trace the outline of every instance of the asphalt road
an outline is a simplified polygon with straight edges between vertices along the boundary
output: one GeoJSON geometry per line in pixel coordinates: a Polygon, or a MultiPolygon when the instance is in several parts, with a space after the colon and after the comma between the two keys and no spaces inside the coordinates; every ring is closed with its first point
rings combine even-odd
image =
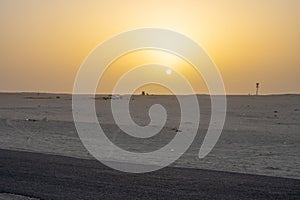
{"type": "Polygon", "coordinates": [[[111,169],[94,160],[87,160],[53,155],[49,155],[17,151],[0,150],[0,193],[8,193],[43,199],[149,199],[273,199],[300,199],[300,180],[234,173],[205,170],[180,168],[173,168],[169,167],[155,172],[144,174],[132,174],[122,173],[111,169]]]}

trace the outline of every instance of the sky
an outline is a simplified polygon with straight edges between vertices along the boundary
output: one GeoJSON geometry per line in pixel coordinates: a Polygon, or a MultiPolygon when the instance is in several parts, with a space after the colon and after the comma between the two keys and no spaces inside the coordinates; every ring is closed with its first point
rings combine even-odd
{"type": "MultiPolygon", "coordinates": [[[[79,0],[47,0],[43,1],[35,0],[0,0],[0,92],[38,92],[71,93],[76,74],[81,64],[93,49],[102,42],[117,34],[134,29],[148,27],[163,28],[173,30],[188,36],[202,46],[217,66],[222,76],[227,94],[244,94],[255,93],[255,85],[258,81],[261,85],[260,92],[264,94],[289,93],[300,93],[300,0],[169,0],[154,0],[150,1],[134,0],[109,0],[105,1],[79,0]]],[[[179,71],[190,81],[197,93],[207,93],[207,89],[200,75],[195,72],[189,64],[174,55],[169,55],[165,52],[140,51],[120,58],[111,65],[104,79],[99,82],[99,92],[109,92],[120,76],[135,65],[153,59],[157,63],[167,64],[173,70],[184,69],[179,71]],[[128,66],[125,71],[120,70],[120,65],[128,66]]],[[[164,89],[154,86],[147,86],[147,90],[151,93],[165,93],[164,89]]],[[[139,78],[146,76],[153,76],[172,77],[164,72],[160,74],[142,74],[139,78]]]]}

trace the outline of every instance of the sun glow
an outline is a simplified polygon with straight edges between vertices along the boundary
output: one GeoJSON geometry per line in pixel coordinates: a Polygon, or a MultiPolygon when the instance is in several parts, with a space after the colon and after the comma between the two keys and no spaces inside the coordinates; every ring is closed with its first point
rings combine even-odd
{"type": "Polygon", "coordinates": [[[166,69],[166,71],[165,71],[167,75],[171,75],[172,74],[172,70],[170,69],[166,69]]]}
{"type": "MultiPolygon", "coordinates": [[[[225,83],[227,92],[231,94],[247,94],[255,90],[255,82],[264,82],[261,93],[300,93],[299,85],[300,61],[300,41],[299,37],[300,31],[300,1],[291,0],[281,1],[272,1],[272,5],[267,1],[235,1],[230,5],[225,1],[142,1],[135,0],[115,1],[92,1],[88,3],[81,1],[42,1],[28,0],[32,2],[3,0],[0,3],[0,24],[1,28],[0,41],[0,91],[17,91],[72,92],[74,79],[81,64],[84,60],[95,47],[110,38],[123,32],[143,27],[168,29],[182,34],[190,38],[205,49],[207,53],[218,67],[225,83]],[[272,76],[268,73],[272,71],[272,76]]],[[[112,87],[117,77],[133,66],[151,63],[156,63],[165,66],[159,74],[166,76],[166,68],[172,69],[172,77],[177,73],[188,76],[198,88],[198,74],[181,57],[162,50],[136,52],[135,57],[127,55],[128,59],[122,59],[109,75],[107,89],[112,87]]],[[[200,93],[205,93],[204,88],[199,88],[200,93]]],[[[145,74],[137,77],[149,76],[145,74]]],[[[107,53],[116,49],[112,48],[107,53]]],[[[174,44],[179,41],[174,40],[174,44]]],[[[181,50],[185,50],[184,45],[181,50]]]]}

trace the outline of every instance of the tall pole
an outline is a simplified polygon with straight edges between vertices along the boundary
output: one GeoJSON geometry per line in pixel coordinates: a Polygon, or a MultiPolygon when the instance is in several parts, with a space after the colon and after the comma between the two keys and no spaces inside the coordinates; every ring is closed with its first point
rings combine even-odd
{"type": "Polygon", "coordinates": [[[258,83],[256,83],[256,97],[258,95],[259,87],[260,84],[258,83]]]}

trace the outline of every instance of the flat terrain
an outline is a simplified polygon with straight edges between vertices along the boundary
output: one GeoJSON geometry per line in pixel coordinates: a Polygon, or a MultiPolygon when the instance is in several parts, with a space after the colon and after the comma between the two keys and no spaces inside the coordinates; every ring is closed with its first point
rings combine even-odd
{"type": "MultiPolygon", "coordinates": [[[[210,101],[209,96],[198,96],[201,114],[200,128],[194,142],[189,149],[173,166],[191,168],[207,169],[292,178],[300,178],[300,95],[242,96],[228,96],[228,108],[226,122],[221,137],[211,153],[203,159],[198,159],[198,153],[207,129],[210,116],[210,101]]],[[[2,149],[19,150],[92,159],[92,157],[83,146],[79,138],[73,122],[71,95],[22,93],[24,94],[0,94],[0,145],[2,149]],[[27,121],[31,118],[35,121],[27,121]]],[[[114,122],[110,112],[110,102],[104,100],[100,96],[96,101],[97,114],[100,123],[106,133],[114,143],[125,149],[136,152],[151,151],[163,147],[176,134],[174,130],[178,127],[180,116],[175,96],[135,96],[131,102],[131,114],[136,123],[143,125],[149,123],[148,109],[152,104],[159,103],[163,105],[168,112],[167,122],[161,134],[146,140],[134,140],[124,136],[114,122]]],[[[151,164],[155,164],[158,160],[153,160],[151,164]]]]}
{"type": "Polygon", "coordinates": [[[300,195],[300,180],[279,178],[233,173],[204,170],[177,168],[171,168],[169,167],[159,171],[145,174],[128,174],[115,171],[102,165],[98,162],[94,160],[86,160],[60,156],[47,155],[38,153],[20,152],[16,151],[0,150],[0,192],[16,194],[29,197],[34,197],[44,199],[154,199],[273,199],[297,199],[300,195]]]}
{"type": "MultiPolygon", "coordinates": [[[[119,173],[104,166],[90,155],[81,143],[75,128],[72,115],[72,103],[70,95],[50,94],[20,93],[22,94],[0,94],[0,181],[0,199],[28,199],[32,198],[51,199],[110,199],[142,199],[185,199],[218,199],[238,199],[242,198],[261,199],[299,199],[300,161],[300,95],[240,96],[228,96],[228,108],[226,121],[221,137],[211,153],[203,159],[198,159],[198,153],[207,129],[210,117],[210,101],[209,96],[202,95],[198,96],[201,113],[200,127],[194,142],[185,154],[168,168],[153,173],[138,175],[119,173]]],[[[140,125],[147,125],[149,121],[148,111],[151,105],[159,103],[167,109],[168,117],[165,126],[159,134],[148,139],[140,140],[129,138],[114,123],[110,110],[110,102],[99,96],[96,100],[96,108],[99,121],[105,132],[112,142],[124,149],[136,152],[148,152],[162,147],[172,139],[176,133],[180,118],[178,103],[174,96],[134,96],[130,102],[130,109],[133,120],[140,125]]],[[[142,164],[156,164],[162,158],[158,158],[142,164]]],[[[115,157],[113,161],[125,163],[123,157],[115,157]]],[[[107,160],[112,161],[108,152],[107,160]]]]}

